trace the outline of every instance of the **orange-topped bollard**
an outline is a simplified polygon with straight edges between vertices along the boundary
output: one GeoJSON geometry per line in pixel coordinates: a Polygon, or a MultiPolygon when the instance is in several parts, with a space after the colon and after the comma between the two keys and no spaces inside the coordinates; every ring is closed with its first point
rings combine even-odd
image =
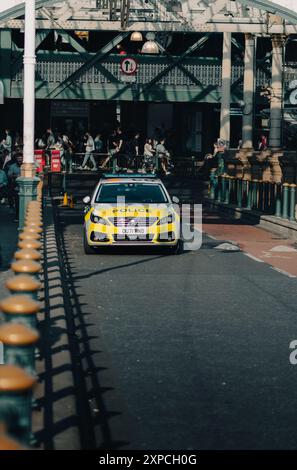
{"type": "Polygon", "coordinates": [[[42,209],[37,207],[35,208],[29,208],[26,213],[26,216],[31,215],[35,215],[42,216],[42,209]]]}
{"type": "Polygon", "coordinates": [[[26,450],[26,448],[24,447],[19,443],[15,440],[8,436],[4,433],[0,433],[0,451],[9,451],[26,450]]]}
{"type": "Polygon", "coordinates": [[[24,228],[24,232],[29,233],[35,233],[39,234],[43,231],[41,227],[35,226],[27,226],[25,227],[24,228]]]}
{"type": "Polygon", "coordinates": [[[29,373],[36,376],[35,365],[35,348],[40,336],[37,331],[22,324],[10,323],[4,323],[0,328],[0,340],[4,346],[4,364],[8,364],[17,365],[25,369],[29,373]]]}
{"type": "Polygon", "coordinates": [[[20,274],[10,278],[6,281],[5,286],[9,290],[11,294],[29,295],[33,300],[37,300],[37,296],[38,292],[41,288],[41,284],[35,277],[28,275],[24,275],[20,274]]]}
{"type": "Polygon", "coordinates": [[[36,219],[35,217],[33,218],[29,217],[29,218],[25,220],[25,227],[37,227],[41,228],[43,225],[41,219],[36,219]]]}
{"type": "Polygon", "coordinates": [[[25,226],[31,225],[29,226],[36,226],[41,227],[43,226],[42,217],[41,217],[37,215],[29,215],[25,217],[25,222],[24,220],[25,226]]]}
{"type": "Polygon", "coordinates": [[[23,324],[31,328],[36,328],[37,322],[37,314],[40,310],[40,303],[39,303],[26,295],[17,294],[8,297],[0,301],[0,311],[2,311],[4,315],[4,320],[8,322],[17,323],[23,324]]]}
{"type": "Polygon", "coordinates": [[[42,211],[38,209],[31,209],[27,211],[26,216],[27,217],[42,217],[42,211]]]}
{"type": "Polygon", "coordinates": [[[40,261],[40,260],[42,257],[39,251],[31,249],[22,249],[20,250],[15,252],[15,259],[18,260],[27,260],[40,261]]]}
{"type": "Polygon", "coordinates": [[[21,240],[39,240],[41,239],[41,235],[38,233],[25,230],[24,231],[20,233],[19,238],[21,240]]]}
{"type": "Polygon", "coordinates": [[[42,243],[37,240],[32,239],[28,239],[26,240],[20,240],[18,243],[18,247],[21,249],[29,249],[40,250],[42,247],[42,243]]]}
{"type": "Polygon", "coordinates": [[[40,207],[41,203],[39,201],[35,200],[31,200],[29,203],[28,201],[27,208],[36,207],[40,207]]]}
{"type": "Polygon", "coordinates": [[[34,212],[28,212],[25,217],[25,223],[27,223],[31,221],[36,221],[41,222],[42,220],[42,215],[40,213],[34,212]]]}
{"type": "Polygon", "coordinates": [[[20,440],[21,443],[29,444],[31,437],[31,419],[32,391],[37,379],[29,374],[23,369],[17,366],[4,364],[0,368],[0,421],[4,421],[8,433],[20,440]]]}
{"type": "Polygon", "coordinates": [[[40,272],[42,268],[41,264],[35,261],[31,260],[17,260],[11,264],[11,268],[14,273],[17,274],[26,274],[38,277],[38,273],[40,272]]]}

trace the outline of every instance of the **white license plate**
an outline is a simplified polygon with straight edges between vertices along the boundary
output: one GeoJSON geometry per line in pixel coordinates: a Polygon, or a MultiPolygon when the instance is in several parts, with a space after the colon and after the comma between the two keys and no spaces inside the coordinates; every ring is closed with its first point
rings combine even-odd
{"type": "Polygon", "coordinates": [[[118,227],[118,234],[122,235],[135,236],[146,235],[147,233],[147,231],[145,227],[118,227]]]}

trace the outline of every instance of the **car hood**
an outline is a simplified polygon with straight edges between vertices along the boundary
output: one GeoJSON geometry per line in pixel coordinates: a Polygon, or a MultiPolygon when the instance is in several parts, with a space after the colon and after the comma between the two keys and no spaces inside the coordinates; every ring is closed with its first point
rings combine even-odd
{"type": "Polygon", "coordinates": [[[139,217],[164,217],[169,213],[173,211],[173,207],[171,203],[166,204],[145,204],[143,205],[139,204],[135,204],[114,206],[107,204],[94,204],[93,208],[94,214],[98,215],[102,217],[139,217]]]}

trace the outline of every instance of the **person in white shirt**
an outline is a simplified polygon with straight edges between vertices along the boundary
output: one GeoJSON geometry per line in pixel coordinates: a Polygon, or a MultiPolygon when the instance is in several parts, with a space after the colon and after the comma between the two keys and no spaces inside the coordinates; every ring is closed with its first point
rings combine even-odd
{"type": "Polygon", "coordinates": [[[1,144],[3,149],[7,151],[6,154],[5,160],[3,166],[3,167],[11,160],[12,144],[12,138],[8,129],[5,129],[5,139],[2,140],[1,144]]]}
{"type": "Polygon", "coordinates": [[[144,157],[143,168],[142,168],[145,172],[149,171],[153,172],[154,170],[154,158],[155,152],[152,139],[148,138],[147,137],[144,147],[144,157]]]}
{"type": "Polygon", "coordinates": [[[156,152],[157,156],[160,160],[161,164],[161,166],[166,176],[170,174],[170,170],[169,172],[168,168],[170,158],[170,154],[166,148],[165,145],[165,139],[161,139],[157,145],[156,148],[156,152]]]}
{"type": "Polygon", "coordinates": [[[86,142],[85,143],[86,150],[84,158],[82,165],[82,169],[85,169],[85,167],[89,159],[90,159],[93,165],[93,171],[95,171],[97,170],[97,166],[93,155],[92,152],[94,152],[95,148],[95,146],[93,138],[89,132],[86,132],[85,135],[86,142]]]}

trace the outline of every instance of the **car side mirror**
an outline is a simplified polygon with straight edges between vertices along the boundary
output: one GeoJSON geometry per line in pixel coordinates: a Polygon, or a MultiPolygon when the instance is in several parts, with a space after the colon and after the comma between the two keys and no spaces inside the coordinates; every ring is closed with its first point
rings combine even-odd
{"type": "Polygon", "coordinates": [[[90,196],[85,196],[83,199],[83,203],[87,205],[88,204],[89,204],[91,200],[90,196]]]}
{"type": "Polygon", "coordinates": [[[172,202],[173,202],[177,204],[179,204],[180,201],[178,197],[177,196],[173,196],[172,198],[172,202]]]}

